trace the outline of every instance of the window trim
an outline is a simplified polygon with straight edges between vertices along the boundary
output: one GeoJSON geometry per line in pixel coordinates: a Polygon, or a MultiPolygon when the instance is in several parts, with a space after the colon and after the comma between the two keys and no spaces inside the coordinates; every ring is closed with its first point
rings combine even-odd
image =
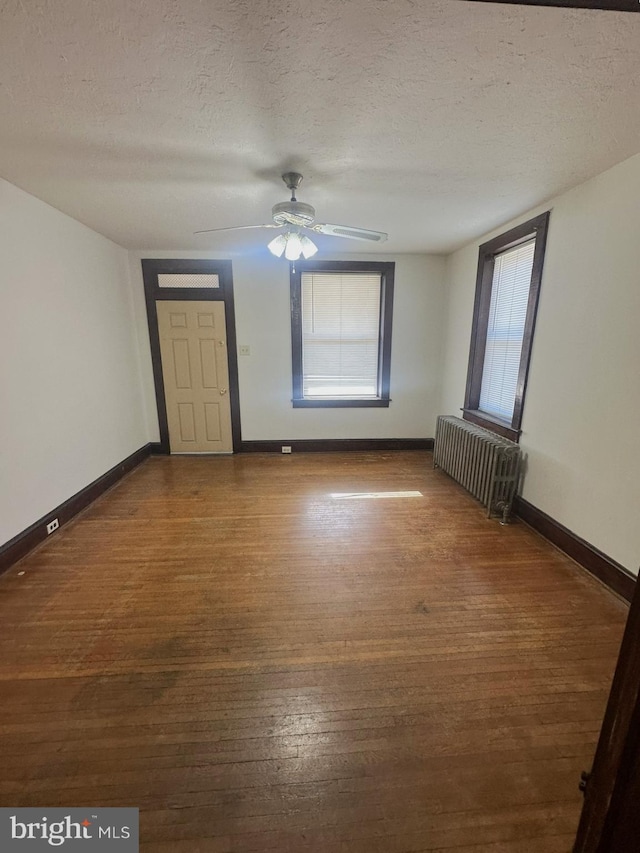
{"type": "Polygon", "coordinates": [[[290,264],[290,288],[292,351],[293,408],[347,408],[390,407],[390,368],[395,262],[354,261],[323,261],[297,261],[290,264]],[[303,397],[303,356],[301,302],[301,290],[302,274],[310,272],[328,272],[379,273],[381,277],[381,300],[378,363],[379,390],[377,398],[334,398],[312,399],[303,397]]]}
{"type": "Polygon", "coordinates": [[[480,245],[476,286],[463,418],[514,441],[518,441],[521,431],[522,416],[534,334],[547,237],[550,210],[480,245]],[[525,325],[513,415],[510,422],[479,410],[479,405],[495,260],[496,255],[530,240],[535,236],[535,246],[525,325]]]}

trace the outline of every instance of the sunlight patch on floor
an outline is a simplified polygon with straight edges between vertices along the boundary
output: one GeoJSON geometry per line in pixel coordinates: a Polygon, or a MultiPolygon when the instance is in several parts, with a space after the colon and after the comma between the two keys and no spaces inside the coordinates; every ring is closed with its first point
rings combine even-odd
{"type": "Polygon", "coordinates": [[[423,497],[421,491],[385,491],[383,492],[335,493],[331,493],[330,497],[337,500],[366,499],[397,498],[423,497]]]}

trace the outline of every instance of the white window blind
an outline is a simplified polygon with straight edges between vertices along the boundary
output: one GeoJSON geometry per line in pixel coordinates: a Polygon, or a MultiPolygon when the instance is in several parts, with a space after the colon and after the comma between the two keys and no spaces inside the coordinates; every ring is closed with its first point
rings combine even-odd
{"type": "Polygon", "coordinates": [[[511,421],[513,416],[531,280],[535,243],[534,239],[495,256],[495,260],[479,406],[480,411],[511,421]]]}
{"type": "Polygon", "coordinates": [[[377,398],[379,385],[378,378],[380,339],[381,274],[373,273],[351,273],[320,272],[301,274],[302,305],[303,397],[308,398],[377,398]]]}

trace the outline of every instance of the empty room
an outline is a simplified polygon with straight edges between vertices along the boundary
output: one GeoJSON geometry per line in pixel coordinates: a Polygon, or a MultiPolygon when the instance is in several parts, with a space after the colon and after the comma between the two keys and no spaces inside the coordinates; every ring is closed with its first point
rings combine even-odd
{"type": "Polygon", "coordinates": [[[7,0],[0,4],[0,570],[0,850],[118,850],[129,853],[634,853],[640,828],[640,601],[633,598],[640,560],[640,381],[640,92],[636,76],[640,22],[635,1],[362,0],[311,2],[7,0]]]}

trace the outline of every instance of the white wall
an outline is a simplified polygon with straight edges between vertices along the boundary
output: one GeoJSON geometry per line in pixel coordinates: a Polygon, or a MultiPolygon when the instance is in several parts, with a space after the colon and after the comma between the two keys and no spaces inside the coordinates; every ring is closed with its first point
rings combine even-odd
{"type": "Polygon", "coordinates": [[[0,544],[3,544],[149,441],[140,398],[140,372],[127,253],[105,238],[12,185],[0,179],[0,295],[2,310],[2,331],[0,335],[0,544]]]}
{"type": "Polygon", "coordinates": [[[640,154],[613,168],[458,251],[448,259],[448,293],[443,381],[442,413],[458,414],[464,398],[479,243],[546,209],[552,209],[540,300],[520,442],[528,458],[523,497],[636,574],[640,563],[640,451],[638,442],[640,407],[640,154]]]}
{"type": "MultiPolygon", "coordinates": [[[[265,249],[256,255],[232,257],[236,318],[237,344],[250,346],[251,355],[238,357],[242,432],[243,440],[265,440],[331,438],[416,438],[433,436],[440,390],[444,264],[444,258],[425,255],[386,256],[330,255],[334,260],[392,260],[396,262],[391,363],[391,404],[389,408],[292,409],[292,381],[288,262],[272,257],[265,249]]],[[[130,253],[132,278],[135,287],[145,383],[145,398],[153,440],[158,440],[157,415],[150,358],[140,258],[196,258],[231,257],[223,254],[148,251],[130,253]]]]}

